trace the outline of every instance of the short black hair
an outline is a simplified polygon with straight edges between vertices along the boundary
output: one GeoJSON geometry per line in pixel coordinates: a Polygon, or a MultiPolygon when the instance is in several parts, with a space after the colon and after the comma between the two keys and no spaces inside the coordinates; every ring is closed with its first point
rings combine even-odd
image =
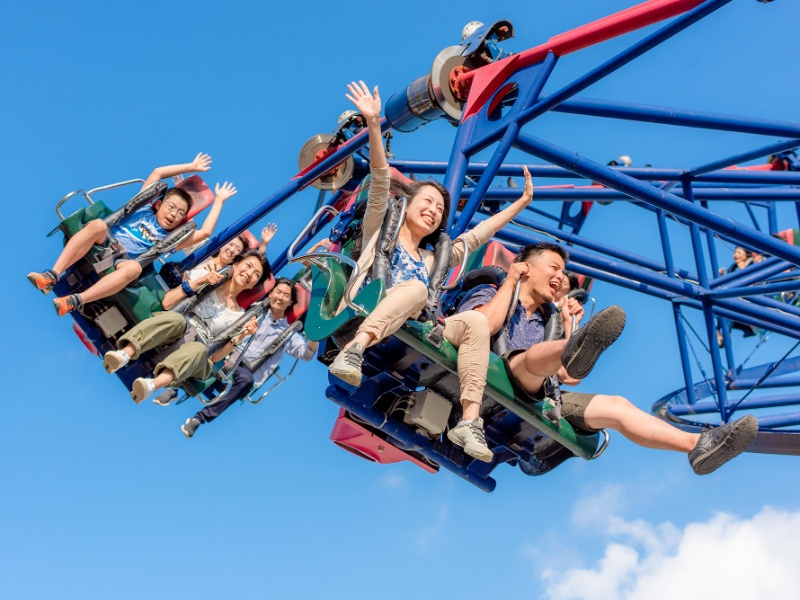
{"type": "Polygon", "coordinates": [[[291,288],[291,299],[289,307],[290,307],[296,304],[298,300],[296,286],[298,285],[292,280],[284,277],[276,278],[273,288],[273,291],[279,284],[283,284],[291,288]]]}
{"type": "Polygon", "coordinates": [[[266,255],[254,249],[244,251],[234,259],[232,264],[235,265],[249,257],[253,257],[259,260],[263,268],[263,272],[261,276],[254,286],[255,287],[261,284],[271,276],[271,267],[266,255]]]}
{"type": "Polygon", "coordinates": [[[524,262],[533,257],[541,254],[545,252],[552,252],[559,255],[563,259],[565,263],[569,261],[569,252],[562,246],[552,242],[538,242],[538,243],[527,245],[521,248],[514,260],[514,262],[524,262]]]}
{"type": "Polygon", "coordinates": [[[193,204],[191,195],[187,191],[176,187],[168,189],[163,198],[165,200],[170,197],[175,196],[187,203],[187,215],[191,211],[193,204]]]}

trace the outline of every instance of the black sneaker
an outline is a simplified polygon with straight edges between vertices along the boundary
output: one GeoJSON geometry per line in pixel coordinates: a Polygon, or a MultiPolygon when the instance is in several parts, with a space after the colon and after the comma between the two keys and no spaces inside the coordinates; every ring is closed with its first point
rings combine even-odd
{"type": "Polygon", "coordinates": [[[561,357],[561,361],[569,376],[578,379],[583,379],[590,373],[599,357],[619,336],[624,328],[626,319],[625,312],[621,307],[614,305],[600,311],[593,317],[568,340],[561,357]]]}
{"type": "Polygon", "coordinates": [[[197,419],[193,417],[187,419],[184,425],[181,426],[181,430],[187,438],[191,439],[196,431],[202,423],[197,419]]]}
{"type": "Polygon", "coordinates": [[[745,451],[754,440],[758,432],[758,421],[754,416],[748,415],[733,422],[703,432],[695,448],[688,453],[688,458],[694,472],[699,475],[709,474],[733,458],[745,451]]]}
{"type": "Polygon", "coordinates": [[[533,452],[530,459],[526,461],[520,460],[518,464],[520,469],[527,475],[532,476],[537,476],[544,475],[558,466],[568,459],[576,456],[569,449],[548,436],[535,443],[533,452]]]}

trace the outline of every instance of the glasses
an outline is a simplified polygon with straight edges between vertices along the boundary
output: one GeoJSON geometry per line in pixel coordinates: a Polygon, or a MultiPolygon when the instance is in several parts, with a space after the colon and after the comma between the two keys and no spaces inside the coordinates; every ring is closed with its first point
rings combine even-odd
{"type": "Polygon", "coordinates": [[[187,211],[178,207],[169,201],[164,201],[163,205],[167,212],[175,215],[182,219],[187,216],[187,211]]]}

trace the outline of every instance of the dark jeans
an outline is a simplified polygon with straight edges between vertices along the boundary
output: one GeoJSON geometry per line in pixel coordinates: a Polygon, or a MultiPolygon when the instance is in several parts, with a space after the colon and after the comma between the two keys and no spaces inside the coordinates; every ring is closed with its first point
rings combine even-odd
{"type": "MultiPolygon", "coordinates": [[[[239,366],[234,372],[233,377],[233,383],[229,392],[223,399],[207,406],[196,414],[194,418],[198,419],[202,423],[208,423],[212,421],[222,414],[225,410],[235,402],[245,397],[252,387],[254,383],[254,379],[252,373],[243,366],[239,366]]],[[[213,387],[220,392],[223,391],[225,386],[222,382],[219,382],[213,387]]]]}

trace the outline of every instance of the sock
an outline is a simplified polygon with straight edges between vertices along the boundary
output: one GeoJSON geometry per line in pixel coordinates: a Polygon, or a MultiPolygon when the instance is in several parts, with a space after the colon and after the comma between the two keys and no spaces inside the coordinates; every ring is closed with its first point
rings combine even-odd
{"type": "Polygon", "coordinates": [[[79,308],[83,303],[80,295],[78,294],[74,294],[69,296],[69,302],[74,305],[75,308],[79,308]]]}

